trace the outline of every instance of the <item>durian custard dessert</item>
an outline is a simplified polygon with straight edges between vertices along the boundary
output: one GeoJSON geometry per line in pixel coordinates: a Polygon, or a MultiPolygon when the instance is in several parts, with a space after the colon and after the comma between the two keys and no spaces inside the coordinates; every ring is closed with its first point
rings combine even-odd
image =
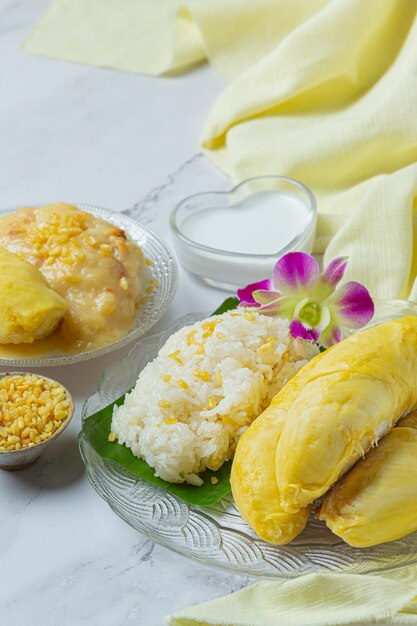
{"type": "Polygon", "coordinates": [[[69,204],[59,203],[38,208],[25,208],[0,218],[0,246],[24,259],[40,271],[53,291],[65,300],[67,309],[57,330],[44,341],[37,341],[31,346],[15,346],[12,351],[7,346],[7,356],[27,356],[60,352],[78,352],[104,346],[126,335],[134,325],[138,309],[149,287],[149,269],[141,249],[127,238],[125,232],[111,224],[69,204]]]}
{"type": "MultiPolygon", "coordinates": [[[[279,393],[268,408],[246,431],[238,444],[232,468],[231,485],[236,504],[243,517],[260,536],[271,543],[286,543],[295,537],[305,525],[311,505],[392,429],[399,419],[417,407],[417,317],[406,317],[379,325],[352,336],[312,359],[279,393]]],[[[402,516],[400,507],[395,515],[402,516]]],[[[322,517],[328,508],[322,507],[322,517]]],[[[350,474],[344,480],[348,483],[350,474]]]]}

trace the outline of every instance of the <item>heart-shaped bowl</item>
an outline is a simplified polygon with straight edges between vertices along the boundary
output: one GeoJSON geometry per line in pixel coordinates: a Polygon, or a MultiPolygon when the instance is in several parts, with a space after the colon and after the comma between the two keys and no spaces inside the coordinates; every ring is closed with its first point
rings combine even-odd
{"type": "Polygon", "coordinates": [[[187,197],[174,208],[169,219],[177,254],[183,267],[199,280],[216,287],[232,291],[247,284],[261,280],[270,275],[277,258],[288,252],[295,251],[311,252],[315,236],[317,216],[316,202],[313,194],[305,185],[288,177],[273,175],[266,175],[247,179],[228,191],[214,191],[204,192],[187,197]]]}

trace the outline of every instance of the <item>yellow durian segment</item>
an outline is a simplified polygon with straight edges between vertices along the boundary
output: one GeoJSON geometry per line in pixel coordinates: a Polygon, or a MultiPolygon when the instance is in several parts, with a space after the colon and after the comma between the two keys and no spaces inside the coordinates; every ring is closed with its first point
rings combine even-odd
{"type": "MultiPolygon", "coordinates": [[[[298,510],[321,496],[382,437],[389,432],[398,419],[417,406],[417,317],[404,317],[363,331],[344,340],[312,361],[320,360],[309,376],[304,379],[304,384],[298,396],[290,407],[277,448],[276,459],[276,472],[282,507],[289,512],[298,510]]],[[[303,368],[296,376],[302,376],[303,368]]]]}
{"type": "Polygon", "coordinates": [[[417,429],[417,411],[412,411],[412,412],[407,415],[407,416],[403,418],[397,423],[397,427],[408,427],[412,428],[417,429]]]}
{"type": "Polygon", "coordinates": [[[287,416],[287,410],[298,394],[303,383],[303,377],[299,375],[303,372],[305,377],[312,368],[312,364],[322,357],[320,355],[304,366],[300,372],[275,396],[270,405],[252,424],[244,433],[238,443],[231,470],[231,481],[232,491],[236,506],[242,516],[261,539],[273,544],[286,544],[295,538],[305,527],[309,518],[310,506],[292,513],[287,513],[281,507],[275,469],[276,448],[287,416]]]}
{"type": "Polygon", "coordinates": [[[332,531],[350,545],[356,547],[368,547],[401,538],[417,529],[417,415],[414,411],[380,441],[379,445],[368,452],[365,458],[357,463],[346,476],[342,478],[324,498],[320,513],[320,517],[332,531]]]}
{"type": "Polygon", "coordinates": [[[8,344],[29,343],[47,336],[55,329],[62,318],[67,308],[67,304],[63,298],[50,289],[45,278],[34,266],[4,248],[0,248],[0,344],[8,344]]]}

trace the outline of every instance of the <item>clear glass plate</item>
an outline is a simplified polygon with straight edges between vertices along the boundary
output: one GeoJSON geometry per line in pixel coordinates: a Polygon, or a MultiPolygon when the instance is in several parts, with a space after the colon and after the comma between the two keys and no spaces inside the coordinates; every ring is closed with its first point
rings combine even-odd
{"type": "MultiPolygon", "coordinates": [[[[102,459],[93,449],[84,435],[80,433],[79,444],[89,479],[95,489],[123,520],[155,541],[182,554],[206,564],[254,576],[277,578],[291,578],[317,570],[363,574],[409,565],[417,563],[417,532],[397,541],[365,549],[352,548],[330,532],[324,523],[311,518],[307,527],[291,544],[284,546],[270,545],[258,538],[242,519],[235,506],[231,494],[211,507],[197,507],[186,503],[160,488],[134,476],[114,462],[102,459]]],[[[98,391],[87,400],[83,409],[83,419],[111,403],[133,386],[140,372],[150,360],[154,358],[171,333],[208,315],[195,313],[181,318],[164,332],[138,341],[124,360],[109,367],[104,373],[98,391]]],[[[411,314],[417,315],[417,304],[402,301],[378,302],[373,324],[411,314]]]]}
{"type": "MultiPolygon", "coordinates": [[[[96,217],[104,219],[126,231],[127,236],[141,247],[144,253],[153,263],[151,269],[152,277],[158,280],[158,284],[152,293],[149,300],[140,309],[133,329],[126,335],[117,341],[97,349],[71,354],[59,353],[50,356],[34,358],[30,357],[26,358],[0,357],[0,366],[26,366],[35,367],[65,365],[98,357],[120,348],[137,339],[150,329],[160,320],[167,310],[175,294],[177,286],[177,268],[176,263],[168,247],[163,240],[150,229],[135,219],[124,214],[106,209],[84,204],[72,203],[81,210],[87,211],[96,217]]],[[[11,209],[0,209],[0,217],[11,213],[23,207],[15,207],[11,209]]],[[[26,206],[44,206],[40,205],[27,204],[26,206]]]]}

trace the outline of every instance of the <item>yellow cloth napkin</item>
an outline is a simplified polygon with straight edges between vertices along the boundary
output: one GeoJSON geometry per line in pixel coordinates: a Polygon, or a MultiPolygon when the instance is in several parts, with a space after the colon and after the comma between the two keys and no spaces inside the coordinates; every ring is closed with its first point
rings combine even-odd
{"type": "Polygon", "coordinates": [[[417,298],[416,210],[417,168],[417,0],[56,0],[40,26],[25,43],[25,51],[128,71],[155,74],[178,71],[207,58],[230,83],[213,107],[203,134],[203,145],[208,156],[236,181],[256,174],[279,173],[297,178],[311,187],[317,196],[320,217],[315,252],[326,250],[326,261],[341,254],[352,257],[347,276],[365,282],[375,296],[384,298],[403,297],[417,298]]]}
{"type": "Polygon", "coordinates": [[[417,582],[411,583],[406,576],[389,579],[378,576],[365,576],[350,574],[326,574],[316,573],[293,580],[278,582],[262,582],[226,597],[184,610],[167,617],[164,622],[172,626],[340,626],[351,624],[362,625],[369,624],[388,625],[417,625],[417,605],[414,600],[417,589],[417,582]]]}
{"type": "Polygon", "coordinates": [[[154,75],[169,71],[174,71],[193,64],[205,58],[199,31],[189,19],[179,9],[179,3],[175,0],[55,0],[39,26],[29,37],[24,45],[24,50],[31,53],[130,72],[154,75]]]}

